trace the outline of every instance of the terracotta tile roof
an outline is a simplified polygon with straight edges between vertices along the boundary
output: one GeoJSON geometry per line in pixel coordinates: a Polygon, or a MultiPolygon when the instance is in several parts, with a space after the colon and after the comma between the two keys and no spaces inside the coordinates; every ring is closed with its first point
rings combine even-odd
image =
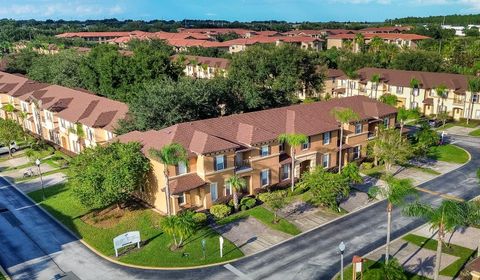
{"type": "Polygon", "coordinates": [[[465,75],[445,73],[397,70],[392,69],[372,68],[363,68],[357,71],[360,80],[366,82],[370,80],[374,74],[380,75],[380,80],[391,85],[397,86],[410,87],[410,81],[414,78],[420,81],[420,88],[428,89],[432,89],[442,84],[458,93],[465,93],[468,89],[468,81],[469,77],[465,75]]]}
{"type": "Polygon", "coordinates": [[[179,54],[172,56],[172,60],[174,61],[178,61],[183,59],[185,64],[189,64],[192,62],[196,62],[200,64],[207,65],[213,68],[226,69],[228,68],[230,64],[230,60],[228,59],[212,57],[195,56],[189,55],[177,55],[179,54]]]}
{"type": "Polygon", "coordinates": [[[172,195],[175,195],[197,188],[206,184],[206,182],[202,179],[195,173],[190,173],[192,174],[188,174],[180,176],[171,180],[169,185],[171,192],[172,195]]]}
{"type": "Polygon", "coordinates": [[[333,79],[331,78],[336,78],[340,77],[345,76],[345,74],[342,70],[338,69],[328,69],[327,72],[327,78],[333,79]]]}
{"type": "Polygon", "coordinates": [[[238,114],[222,117],[182,123],[157,131],[140,132],[136,131],[117,137],[122,142],[138,141],[143,144],[145,154],[152,147],[158,149],[170,143],[178,143],[182,145],[192,154],[205,154],[240,148],[246,148],[268,142],[275,141],[280,133],[302,133],[308,135],[316,135],[324,132],[337,130],[339,126],[331,113],[334,108],[352,108],[363,119],[371,119],[378,118],[395,113],[396,109],[380,102],[363,96],[355,96],[346,98],[332,99],[328,101],[297,105],[242,114],[238,114]]]}
{"type": "Polygon", "coordinates": [[[122,37],[134,35],[142,35],[147,33],[148,32],[138,31],[124,31],[126,32],[119,31],[121,32],[118,31],[114,32],[72,32],[64,33],[56,35],[56,37],[63,38],[72,38],[77,37],[81,38],[98,37],[122,37]]]}
{"type": "MultiPolygon", "coordinates": [[[[414,34],[392,33],[364,33],[363,35],[365,39],[373,39],[374,37],[378,37],[385,40],[398,40],[396,39],[407,40],[416,41],[421,40],[430,39],[430,37],[414,34]]],[[[335,34],[337,35],[332,35],[328,36],[328,39],[355,39],[356,35],[357,34],[335,34]]]]}
{"type": "Polygon", "coordinates": [[[252,34],[254,35],[265,36],[275,36],[280,35],[280,33],[276,31],[267,30],[265,31],[256,31],[252,34]]]}
{"type": "Polygon", "coordinates": [[[276,36],[272,37],[266,36],[255,36],[248,38],[243,38],[235,39],[223,42],[223,44],[228,46],[241,45],[245,45],[264,44],[281,42],[294,43],[307,42],[323,41],[323,39],[319,39],[310,37],[300,36],[276,36]]]}
{"type": "Polygon", "coordinates": [[[179,28],[178,31],[180,33],[200,33],[213,35],[222,34],[235,33],[241,36],[245,36],[250,33],[254,33],[256,31],[246,29],[238,28],[179,28]]]}
{"type": "Polygon", "coordinates": [[[399,33],[404,31],[408,31],[412,28],[411,27],[405,26],[386,26],[384,27],[371,27],[360,29],[359,31],[363,33],[386,33],[395,32],[399,33]]]}

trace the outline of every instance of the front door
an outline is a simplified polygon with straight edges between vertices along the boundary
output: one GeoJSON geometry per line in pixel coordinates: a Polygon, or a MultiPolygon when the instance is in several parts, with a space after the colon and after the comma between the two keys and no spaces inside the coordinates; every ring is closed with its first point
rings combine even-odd
{"type": "Polygon", "coordinates": [[[306,160],[300,163],[300,178],[306,171],[307,173],[310,169],[310,160],[306,160]]]}

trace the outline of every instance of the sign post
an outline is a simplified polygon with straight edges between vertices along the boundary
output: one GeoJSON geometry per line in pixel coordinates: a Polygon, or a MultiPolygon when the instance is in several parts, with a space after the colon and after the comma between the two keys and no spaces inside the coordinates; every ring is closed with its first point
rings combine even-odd
{"type": "Polygon", "coordinates": [[[352,271],[352,279],[357,279],[357,273],[360,273],[360,280],[363,280],[363,258],[362,258],[358,256],[353,256],[352,263],[353,268],[352,271]]]}
{"type": "Polygon", "coordinates": [[[118,257],[118,249],[137,243],[137,248],[140,248],[140,242],[141,240],[139,231],[131,231],[118,236],[113,239],[114,246],[116,257],[118,257]]]}
{"type": "Polygon", "coordinates": [[[220,257],[223,258],[223,246],[224,240],[222,236],[219,237],[220,251],[220,257]]]}
{"type": "Polygon", "coordinates": [[[202,245],[203,259],[207,258],[206,257],[206,240],[204,239],[202,239],[201,244],[202,245]]]}

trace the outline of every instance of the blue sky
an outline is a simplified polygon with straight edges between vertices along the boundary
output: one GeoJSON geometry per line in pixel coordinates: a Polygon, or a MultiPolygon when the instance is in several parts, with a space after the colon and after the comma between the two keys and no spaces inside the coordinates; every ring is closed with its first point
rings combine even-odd
{"type": "Polygon", "coordinates": [[[388,18],[411,16],[480,13],[480,0],[116,0],[56,0],[0,0],[0,18],[29,19],[100,19],[105,18],[132,19],[141,19],[145,20],[156,19],[178,20],[185,19],[217,19],[246,21],[257,20],[317,21],[382,21],[388,18]]]}

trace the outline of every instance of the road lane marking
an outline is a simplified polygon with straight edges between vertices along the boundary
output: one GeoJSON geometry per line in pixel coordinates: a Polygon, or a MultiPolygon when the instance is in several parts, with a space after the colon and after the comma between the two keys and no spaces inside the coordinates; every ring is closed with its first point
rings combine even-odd
{"type": "Polygon", "coordinates": [[[416,187],[416,189],[422,192],[430,194],[444,198],[451,200],[455,200],[460,202],[464,202],[464,200],[458,197],[448,194],[446,194],[438,192],[423,188],[419,187],[416,187]]]}
{"type": "Polygon", "coordinates": [[[17,211],[33,207],[40,205],[37,203],[35,204],[25,206],[15,209],[17,211]]]}
{"type": "Polygon", "coordinates": [[[241,279],[248,280],[252,280],[247,275],[243,273],[239,270],[230,264],[227,264],[223,266],[236,275],[241,279]]]}

